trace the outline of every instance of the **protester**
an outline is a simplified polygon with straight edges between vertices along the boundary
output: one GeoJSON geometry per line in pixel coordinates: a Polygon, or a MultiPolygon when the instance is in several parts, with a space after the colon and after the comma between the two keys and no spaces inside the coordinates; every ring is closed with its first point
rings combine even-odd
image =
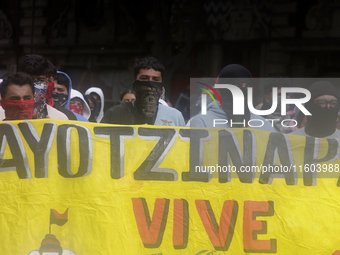
{"type": "Polygon", "coordinates": [[[72,89],[71,92],[69,110],[70,110],[80,115],[81,115],[87,119],[90,117],[91,113],[90,108],[86,102],[82,94],[78,91],[74,89],[72,89]]]}
{"type": "Polygon", "coordinates": [[[125,91],[121,92],[120,99],[121,103],[135,102],[136,98],[135,96],[135,92],[131,89],[127,89],[129,90],[123,90],[125,91]]]}
{"type": "Polygon", "coordinates": [[[248,69],[247,69],[241,65],[235,64],[230,64],[222,69],[219,75],[218,82],[235,85],[240,88],[243,93],[245,97],[244,103],[245,115],[234,115],[233,106],[233,98],[230,90],[226,89],[220,89],[219,91],[222,103],[222,107],[218,100],[216,106],[214,102],[207,105],[207,114],[205,115],[199,114],[192,118],[190,122],[190,127],[214,127],[214,120],[216,119],[225,120],[220,124],[216,124],[215,127],[220,128],[231,128],[230,122],[237,123],[232,125],[232,127],[248,127],[249,120],[259,120],[263,122],[263,126],[253,128],[269,131],[275,131],[270,122],[266,121],[263,117],[251,113],[247,105],[247,87],[252,85],[252,76],[248,69]],[[223,81],[220,79],[227,79],[223,81]]]}
{"type": "Polygon", "coordinates": [[[311,95],[311,99],[305,105],[306,109],[312,114],[307,116],[307,122],[306,126],[302,128],[291,133],[293,135],[309,136],[323,138],[340,138],[340,130],[336,129],[338,114],[340,108],[339,103],[339,92],[331,83],[324,81],[319,81],[312,84],[309,88],[311,95]]]}
{"type": "Polygon", "coordinates": [[[163,64],[157,59],[153,57],[145,57],[136,61],[134,65],[134,75],[135,80],[133,84],[133,88],[136,94],[136,101],[133,103],[127,103],[112,107],[105,114],[102,123],[133,125],[136,124],[162,125],[169,126],[185,126],[185,123],[182,114],[177,110],[173,108],[159,104],[159,99],[163,92],[163,88],[162,84],[163,76],[165,70],[163,64]]]}
{"type": "Polygon", "coordinates": [[[54,78],[54,88],[53,92],[52,97],[54,101],[54,107],[60,111],[67,115],[70,120],[86,121],[87,123],[88,119],[79,114],[70,110],[69,108],[72,85],[72,81],[70,77],[65,73],[60,71],[57,71],[57,73],[54,78]]]}
{"type": "Polygon", "coordinates": [[[4,115],[0,116],[1,120],[15,120],[32,119],[33,115],[34,101],[34,92],[33,79],[28,75],[24,73],[19,72],[19,73],[9,75],[4,79],[0,85],[1,103],[4,110],[4,115]]]}
{"type": "Polygon", "coordinates": [[[88,120],[91,122],[96,122],[96,120],[94,116],[95,104],[95,100],[92,95],[84,95],[84,98],[90,108],[91,114],[88,120]]]}
{"type": "Polygon", "coordinates": [[[38,55],[33,54],[29,55],[26,55],[20,59],[19,64],[19,71],[23,72],[31,76],[33,79],[34,89],[35,87],[34,97],[35,103],[33,113],[33,119],[39,119],[47,117],[53,119],[59,119],[68,120],[67,116],[63,113],[52,107],[49,103],[49,96],[50,92],[53,87],[48,85],[48,77],[51,71],[50,64],[45,57],[38,55]]]}
{"type": "Polygon", "coordinates": [[[85,93],[85,95],[91,95],[95,101],[95,106],[93,110],[91,111],[90,122],[93,118],[98,123],[100,123],[104,115],[104,96],[103,92],[100,88],[96,87],[90,87],[85,93]]]}

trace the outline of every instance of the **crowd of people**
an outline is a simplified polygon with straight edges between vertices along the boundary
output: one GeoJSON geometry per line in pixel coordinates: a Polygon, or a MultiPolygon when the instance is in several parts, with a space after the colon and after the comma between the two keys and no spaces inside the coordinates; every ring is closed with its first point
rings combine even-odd
{"type": "Polygon", "coordinates": [[[289,80],[281,78],[269,78],[264,87],[264,96],[253,108],[261,111],[268,110],[273,107],[273,97],[278,102],[276,110],[267,115],[261,116],[254,114],[247,104],[248,100],[247,89],[254,86],[252,75],[244,66],[236,64],[227,65],[221,71],[216,80],[216,84],[225,83],[234,85],[243,93],[245,100],[244,110],[243,114],[235,114],[233,93],[227,89],[205,91],[192,97],[190,104],[191,118],[186,121],[180,111],[172,107],[165,95],[165,90],[162,84],[165,67],[157,58],[147,57],[136,60],[134,64],[134,81],[130,88],[122,92],[120,96],[120,104],[112,107],[104,113],[104,106],[105,98],[102,90],[97,87],[91,87],[84,94],[72,88],[72,80],[65,72],[57,71],[54,65],[42,55],[29,54],[20,59],[17,73],[10,74],[4,77],[0,85],[1,102],[0,111],[0,118],[4,121],[49,118],[54,119],[95,122],[100,123],[130,125],[145,125],[186,126],[202,128],[216,127],[221,128],[230,128],[249,127],[274,132],[288,133],[299,135],[326,138],[340,138],[340,130],[336,129],[339,121],[339,91],[328,81],[319,81],[312,84],[308,89],[311,94],[311,98],[304,106],[312,115],[305,115],[299,108],[287,109],[286,115],[282,114],[280,106],[281,88],[289,86],[289,80]],[[200,113],[203,101],[203,93],[215,94],[206,101],[206,113],[200,113]],[[253,121],[261,121],[262,125],[252,126],[248,125],[253,121]],[[292,125],[283,125],[281,120],[291,120],[292,125]]]}

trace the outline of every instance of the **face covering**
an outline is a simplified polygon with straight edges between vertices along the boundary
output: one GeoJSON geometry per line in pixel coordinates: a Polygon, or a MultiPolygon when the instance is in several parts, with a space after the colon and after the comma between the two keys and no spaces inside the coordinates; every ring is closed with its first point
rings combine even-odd
{"type": "Polygon", "coordinates": [[[48,105],[53,106],[54,104],[54,100],[52,98],[52,94],[54,87],[54,83],[52,82],[48,82],[48,87],[47,89],[46,96],[45,96],[47,100],[48,105]]]}
{"type": "Polygon", "coordinates": [[[81,115],[82,115],[84,108],[74,104],[70,104],[69,106],[69,110],[70,110],[81,115]]]}
{"type": "Polygon", "coordinates": [[[338,106],[333,108],[331,107],[328,108],[327,106],[323,108],[316,104],[311,101],[310,101],[308,105],[306,105],[308,110],[309,110],[312,115],[311,116],[307,116],[307,123],[305,129],[305,131],[308,135],[316,137],[325,137],[331,135],[335,132],[336,128],[336,124],[338,112],[340,107],[338,106]]]}
{"type": "Polygon", "coordinates": [[[46,96],[48,86],[47,85],[43,83],[38,81],[34,81],[34,86],[35,90],[34,95],[34,101],[33,118],[36,119],[46,118],[47,114],[47,110],[46,107],[47,103],[46,96]]]}
{"type": "Polygon", "coordinates": [[[52,93],[52,97],[54,101],[54,106],[57,108],[61,107],[65,108],[67,104],[68,100],[68,94],[60,93],[52,93]]]}
{"type": "Polygon", "coordinates": [[[5,111],[6,120],[15,120],[32,119],[33,115],[34,101],[34,99],[28,100],[15,100],[1,99],[1,103],[3,108],[5,111]]]}
{"type": "Polygon", "coordinates": [[[95,107],[94,112],[95,118],[97,118],[100,112],[101,108],[101,102],[95,102],[95,107]]]}
{"type": "Polygon", "coordinates": [[[133,84],[133,88],[136,94],[136,100],[134,104],[136,110],[135,117],[135,124],[144,124],[146,123],[152,125],[154,124],[157,115],[158,107],[158,101],[162,93],[162,83],[150,81],[143,81],[135,80],[133,84]]]}

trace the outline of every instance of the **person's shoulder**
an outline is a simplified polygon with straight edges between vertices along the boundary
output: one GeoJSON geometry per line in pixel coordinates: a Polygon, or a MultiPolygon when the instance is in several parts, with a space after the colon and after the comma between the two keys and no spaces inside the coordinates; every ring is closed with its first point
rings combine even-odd
{"type": "Polygon", "coordinates": [[[185,122],[182,113],[176,109],[168,106],[165,106],[161,104],[158,105],[158,110],[156,118],[154,125],[158,125],[177,126],[185,126],[185,122]]]}
{"type": "Polygon", "coordinates": [[[167,106],[160,104],[158,106],[158,110],[162,112],[165,112],[170,113],[176,115],[182,115],[182,113],[178,110],[175,108],[167,106]]]}
{"type": "Polygon", "coordinates": [[[117,105],[116,105],[108,109],[105,113],[106,116],[106,113],[118,113],[116,114],[123,112],[127,112],[131,111],[133,107],[132,103],[125,103],[117,105]]]}
{"type": "Polygon", "coordinates": [[[193,127],[207,128],[208,127],[205,121],[205,119],[203,115],[201,114],[197,114],[197,115],[190,119],[190,125],[188,126],[193,127]]]}
{"type": "Polygon", "coordinates": [[[47,105],[47,116],[48,114],[49,118],[54,119],[69,120],[69,119],[65,114],[60,111],[49,105],[47,105]]]}
{"type": "Polygon", "coordinates": [[[105,113],[101,121],[101,123],[114,124],[133,124],[133,110],[134,106],[131,102],[129,103],[125,103],[111,107],[105,113]]]}
{"type": "Polygon", "coordinates": [[[73,114],[77,117],[76,118],[78,121],[89,122],[88,119],[87,119],[83,116],[77,113],[75,113],[73,114]]]}

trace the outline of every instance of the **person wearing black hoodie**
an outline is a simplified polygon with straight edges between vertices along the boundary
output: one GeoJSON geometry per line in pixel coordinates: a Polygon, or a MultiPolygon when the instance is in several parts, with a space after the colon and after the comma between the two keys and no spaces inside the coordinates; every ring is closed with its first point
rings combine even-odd
{"type": "Polygon", "coordinates": [[[330,83],[326,81],[319,81],[314,83],[308,88],[311,93],[311,100],[305,104],[306,109],[312,114],[307,116],[307,122],[306,126],[302,128],[291,133],[293,135],[309,136],[314,137],[331,139],[332,138],[340,138],[340,131],[336,128],[338,113],[340,108],[339,103],[339,91],[330,83]]]}

